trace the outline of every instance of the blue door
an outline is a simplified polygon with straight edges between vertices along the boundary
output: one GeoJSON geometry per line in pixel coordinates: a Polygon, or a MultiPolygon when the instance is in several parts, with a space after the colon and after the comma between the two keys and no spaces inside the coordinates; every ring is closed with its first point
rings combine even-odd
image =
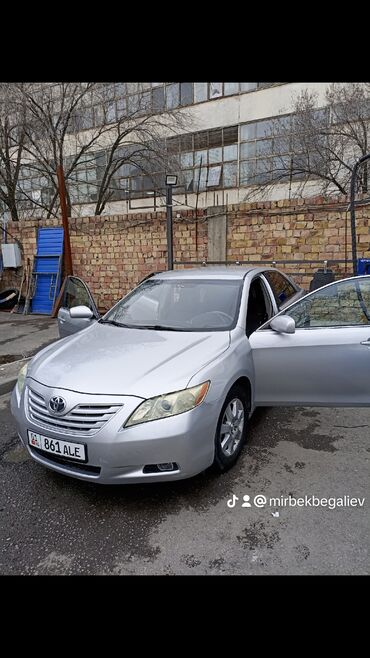
{"type": "Polygon", "coordinates": [[[55,300],[60,290],[64,234],[63,228],[41,228],[38,230],[37,251],[34,262],[33,276],[35,280],[35,291],[32,303],[32,313],[46,314],[51,315],[55,300]]]}

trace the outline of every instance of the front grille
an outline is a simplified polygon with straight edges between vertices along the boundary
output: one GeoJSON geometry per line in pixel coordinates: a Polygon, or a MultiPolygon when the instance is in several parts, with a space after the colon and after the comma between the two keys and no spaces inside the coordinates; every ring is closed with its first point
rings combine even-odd
{"type": "Polygon", "coordinates": [[[123,406],[120,404],[80,404],[74,407],[68,414],[61,416],[55,416],[49,411],[46,400],[43,396],[32,389],[28,387],[27,392],[27,402],[29,418],[38,426],[62,434],[92,436],[98,432],[117,412],[123,406]]]}
{"type": "Polygon", "coordinates": [[[75,462],[61,457],[56,456],[32,446],[30,449],[31,452],[39,455],[46,461],[48,461],[68,467],[70,470],[74,470],[80,472],[84,472],[88,474],[94,474],[99,475],[102,468],[98,467],[89,465],[75,462]]]}

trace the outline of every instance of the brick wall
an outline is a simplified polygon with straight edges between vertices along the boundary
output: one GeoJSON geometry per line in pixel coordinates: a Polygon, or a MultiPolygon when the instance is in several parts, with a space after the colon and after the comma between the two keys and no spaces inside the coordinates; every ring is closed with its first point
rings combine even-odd
{"type": "MultiPolygon", "coordinates": [[[[332,265],[337,277],[351,273],[351,244],[350,217],[346,210],[349,201],[344,197],[328,201],[320,196],[312,199],[243,204],[229,206],[227,214],[227,261],[305,261],[304,263],[278,264],[279,268],[293,275],[297,282],[307,287],[315,270],[325,261],[349,259],[346,273],[345,263],[332,265]],[[307,261],[319,261],[311,264],[307,261]]],[[[137,284],[142,278],[151,272],[166,269],[166,213],[146,213],[133,215],[118,215],[70,219],[70,230],[74,272],[88,283],[101,308],[108,307],[137,284]]],[[[195,222],[192,211],[182,211],[180,219],[174,220],[174,258],[178,261],[207,261],[208,245],[207,220],[206,211],[200,210],[195,222]]],[[[58,220],[32,220],[9,223],[8,231],[22,242],[25,257],[33,257],[36,251],[37,227],[42,226],[56,226],[61,224],[58,220]]],[[[370,257],[370,206],[363,205],[356,208],[357,243],[358,257],[370,257]]],[[[20,283],[21,271],[6,270],[0,283],[0,290],[20,283]]]]}
{"type": "MultiPolygon", "coordinates": [[[[125,216],[104,216],[70,219],[70,237],[74,274],[83,278],[89,286],[101,309],[108,308],[124,294],[129,291],[150,272],[167,269],[166,232],[166,213],[150,213],[125,216]]],[[[198,211],[199,222],[195,223],[190,212],[182,212],[181,221],[174,221],[174,260],[196,260],[196,241],[198,245],[198,256],[202,259],[206,258],[207,241],[207,225],[201,222],[204,212],[198,211]]],[[[37,228],[59,226],[61,221],[53,219],[48,220],[32,220],[9,223],[7,228],[11,235],[20,240],[23,246],[24,258],[32,258],[36,252],[37,228]]],[[[19,287],[22,270],[5,270],[3,279],[0,283],[0,290],[12,286],[19,287]]]]}
{"type": "MultiPolygon", "coordinates": [[[[277,261],[277,267],[292,275],[298,283],[307,288],[315,271],[323,265],[323,260],[335,261],[348,259],[348,263],[333,263],[331,266],[338,278],[352,273],[352,264],[350,214],[347,210],[349,200],[342,196],[335,200],[325,200],[322,196],[309,199],[301,199],[292,201],[284,200],[260,203],[243,204],[232,206],[228,214],[227,253],[228,260],[242,260],[257,261],[264,260],[277,261]],[[280,264],[278,261],[291,261],[296,262],[280,264]]],[[[356,206],[357,257],[370,258],[370,206],[356,206]]]]}

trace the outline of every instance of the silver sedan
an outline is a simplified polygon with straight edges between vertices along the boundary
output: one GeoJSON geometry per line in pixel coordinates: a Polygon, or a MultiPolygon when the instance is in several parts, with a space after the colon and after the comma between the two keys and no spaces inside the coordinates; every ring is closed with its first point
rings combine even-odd
{"type": "Polygon", "coordinates": [[[39,352],[21,372],[10,401],[21,441],[35,461],[58,472],[84,480],[113,484],[174,480],[191,477],[212,465],[220,471],[228,470],[236,461],[248,436],[248,421],[256,406],[319,405],[347,406],[370,405],[370,276],[356,277],[332,283],[307,295],[290,279],[277,270],[264,268],[207,268],[157,273],[145,280],[101,318],[87,287],[78,277],[69,277],[58,319],[62,339],[39,352]]]}

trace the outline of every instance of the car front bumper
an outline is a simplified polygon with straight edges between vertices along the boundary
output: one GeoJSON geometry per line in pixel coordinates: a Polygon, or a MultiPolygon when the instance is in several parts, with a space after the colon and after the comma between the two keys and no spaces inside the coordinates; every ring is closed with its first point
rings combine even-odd
{"type": "MultiPolygon", "coordinates": [[[[118,396],[114,400],[122,402],[122,408],[93,436],[72,435],[43,426],[31,419],[28,406],[27,385],[20,397],[15,386],[11,398],[11,410],[16,422],[19,436],[24,446],[35,461],[50,469],[78,479],[106,484],[136,483],[166,481],[188,478],[198,474],[212,464],[214,457],[214,440],[219,410],[215,402],[207,403],[207,399],[197,408],[179,415],[121,429],[123,424],[142,400],[134,397],[118,396]],[[53,454],[37,450],[28,444],[28,429],[49,438],[86,444],[87,450],[87,463],[55,458],[53,454]],[[160,472],[143,472],[154,465],[172,462],[178,466],[175,470],[160,472]]],[[[92,403],[100,401],[101,396],[84,395],[58,389],[57,391],[32,381],[32,387],[47,398],[56,393],[68,397],[75,396],[77,402],[92,403]]]]}

